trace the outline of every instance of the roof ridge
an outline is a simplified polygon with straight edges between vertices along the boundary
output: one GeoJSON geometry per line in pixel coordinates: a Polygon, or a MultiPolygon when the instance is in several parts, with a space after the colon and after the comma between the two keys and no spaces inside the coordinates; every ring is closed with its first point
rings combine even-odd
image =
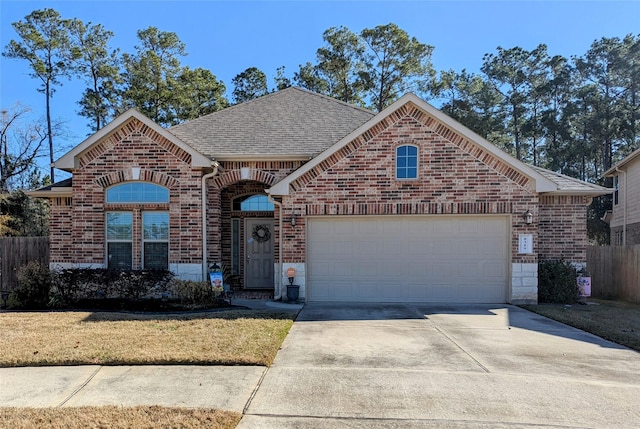
{"type": "Polygon", "coordinates": [[[287,91],[289,92],[294,90],[304,94],[320,98],[330,102],[333,102],[352,109],[371,114],[371,116],[375,116],[376,113],[369,109],[351,104],[327,95],[318,93],[302,88],[295,86],[291,86],[278,91],[272,92],[256,98],[240,103],[225,108],[184,122],[167,128],[170,131],[175,128],[179,128],[185,125],[204,120],[209,117],[224,112],[227,114],[242,107],[259,102],[262,102],[268,98],[279,95],[283,92],[287,91]]]}
{"type": "Polygon", "coordinates": [[[303,88],[295,86],[292,86],[284,89],[293,89],[310,95],[319,97],[327,100],[333,102],[343,105],[343,106],[353,108],[353,109],[369,113],[375,115],[376,113],[372,110],[343,101],[334,97],[319,93],[303,88]]]}

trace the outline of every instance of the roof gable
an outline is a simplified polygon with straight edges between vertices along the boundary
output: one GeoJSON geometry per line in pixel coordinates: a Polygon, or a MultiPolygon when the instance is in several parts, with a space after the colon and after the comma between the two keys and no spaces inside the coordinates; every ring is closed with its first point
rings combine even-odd
{"type": "Polygon", "coordinates": [[[607,177],[614,176],[617,174],[616,170],[622,168],[626,168],[630,164],[636,162],[640,159],[640,148],[634,151],[611,168],[604,173],[602,177],[607,177]]]}
{"type": "Polygon", "coordinates": [[[374,116],[373,112],[329,97],[293,87],[291,87],[172,127],[167,130],[204,154],[217,160],[273,159],[280,160],[307,160],[319,154],[374,116]]]}
{"type": "Polygon", "coordinates": [[[144,134],[163,145],[168,151],[172,151],[177,156],[191,163],[191,167],[211,167],[211,160],[200,153],[163,128],[156,124],[144,115],[134,109],[130,109],[115,119],[110,123],[78,145],[55,162],[54,166],[62,170],[71,171],[81,166],[81,159],[95,151],[94,157],[103,151],[102,144],[122,130],[131,131],[136,128],[140,128],[144,134]]]}
{"type": "Polygon", "coordinates": [[[558,189],[557,184],[530,167],[507,154],[492,144],[413,94],[407,94],[312,160],[271,188],[270,193],[274,195],[288,195],[292,185],[298,186],[311,180],[335,162],[364,144],[387,127],[391,123],[410,112],[419,120],[427,124],[431,129],[492,168],[524,187],[531,179],[535,185],[534,190],[538,192],[552,192],[558,189]]]}

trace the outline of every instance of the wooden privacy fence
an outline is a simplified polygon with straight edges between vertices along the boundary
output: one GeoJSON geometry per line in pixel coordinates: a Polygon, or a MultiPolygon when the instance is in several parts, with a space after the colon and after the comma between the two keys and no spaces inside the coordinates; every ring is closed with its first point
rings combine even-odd
{"type": "Polygon", "coordinates": [[[587,246],[587,268],[592,278],[592,296],[597,298],[612,299],[620,299],[640,304],[640,245],[632,246],[587,246]]]}
{"type": "Polygon", "coordinates": [[[11,291],[17,284],[17,273],[20,267],[31,261],[40,261],[44,266],[49,266],[49,241],[48,237],[0,237],[0,291],[11,291]]]}

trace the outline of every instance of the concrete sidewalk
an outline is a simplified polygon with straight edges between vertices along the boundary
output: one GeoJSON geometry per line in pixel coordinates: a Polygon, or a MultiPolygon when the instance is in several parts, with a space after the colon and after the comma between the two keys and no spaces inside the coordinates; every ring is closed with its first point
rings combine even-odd
{"type": "MultiPolygon", "coordinates": [[[[124,406],[147,405],[156,405],[172,407],[215,408],[230,410],[242,413],[267,369],[259,366],[201,366],[179,365],[153,366],[111,366],[86,365],[80,366],[23,367],[13,368],[0,368],[0,407],[62,407],[116,405],[124,406]]],[[[254,310],[265,310],[298,312],[304,304],[284,303],[267,300],[245,299],[233,299],[233,305],[254,310]]]]}
{"type": "Polygon", "coordinates": [[[265,371],[266,367],[220,366],[81,366],[62,367],[36,367],[0,368],[0,407],[67,407],[113,405],[123,406],[156,405],[171,407],[208,408],[219,408],[242,413],[265,371]]]}

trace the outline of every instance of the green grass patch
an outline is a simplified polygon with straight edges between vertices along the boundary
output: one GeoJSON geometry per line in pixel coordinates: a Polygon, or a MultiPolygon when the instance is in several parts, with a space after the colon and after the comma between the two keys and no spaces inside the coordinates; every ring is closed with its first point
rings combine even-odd
{"type": "Polygon", "coordinates": [[[589,299],[587,305],[576,304],[572,305],[552,304],[522,305],[521,307],[544,316],[591,333],[603,338],[636,350],[640,352],[640,305],[619,301],[589,299]]]}

